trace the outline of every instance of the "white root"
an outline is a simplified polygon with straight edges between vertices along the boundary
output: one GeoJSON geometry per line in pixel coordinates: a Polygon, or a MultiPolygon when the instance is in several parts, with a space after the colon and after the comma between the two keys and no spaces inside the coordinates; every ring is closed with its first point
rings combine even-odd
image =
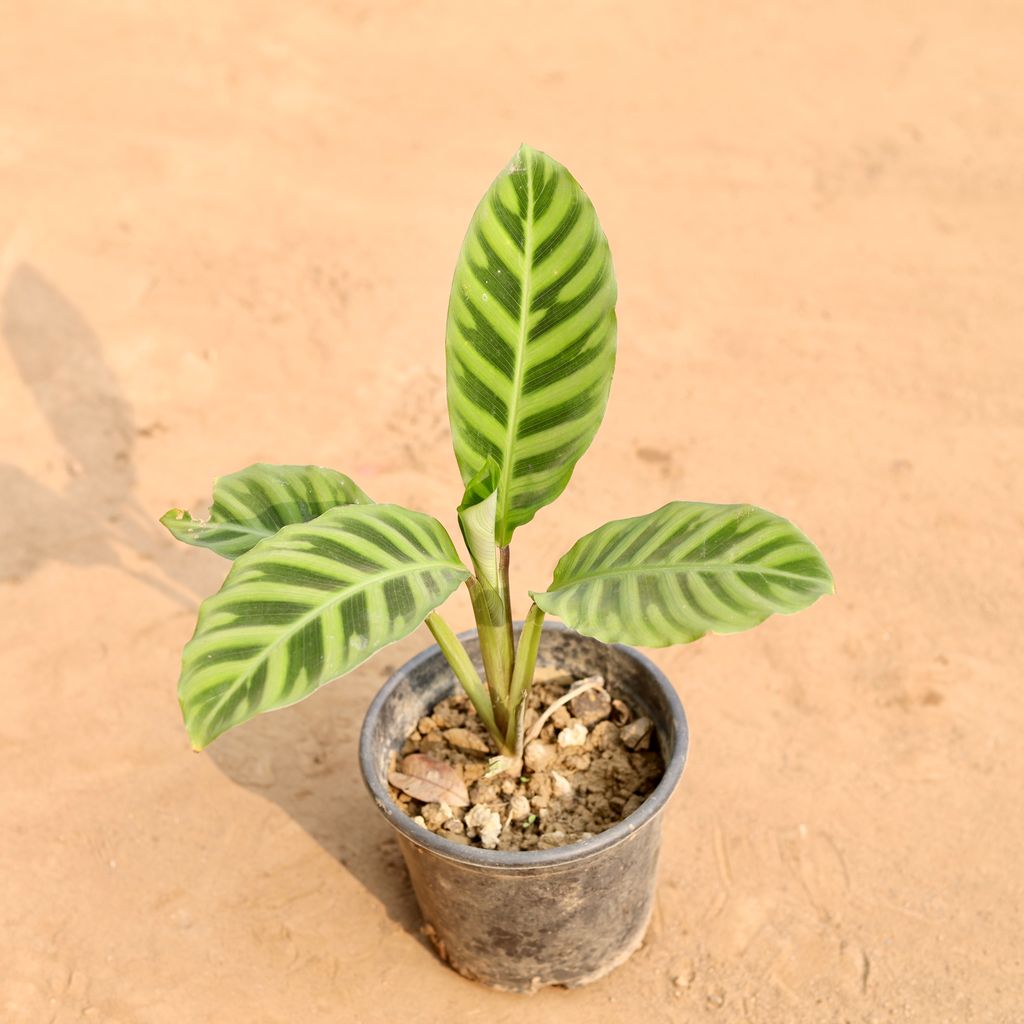
{"type": "Polygon", "coordinates": [[[548,720],[557,709],[565,705],[581,693],[591,689],[599,689],[604,687],[604,678],[599,675],[594,675],[583,680],[575,687],[548,707],[536,720],[524,740],[524,745],[537,738],[548,720]]]}

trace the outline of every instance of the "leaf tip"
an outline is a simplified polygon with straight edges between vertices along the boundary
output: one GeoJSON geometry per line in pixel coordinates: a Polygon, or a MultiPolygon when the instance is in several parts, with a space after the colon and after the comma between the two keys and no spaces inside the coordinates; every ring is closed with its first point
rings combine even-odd
{"type": "Polygon", "coordinates": [[[171,523],[191,521],[192,517],[186,510],[178,508],[172,508],[161,517],[159,521],[162,524],[169,527],[171,523]]]}
{"type": "Polygon", "coordinates": [[[524,170],[528,165],[530,158],[536,155],[538,151],[534,149],[525,142],[521,142],[509,164],[509,171],[514,173],[524,170]]]}

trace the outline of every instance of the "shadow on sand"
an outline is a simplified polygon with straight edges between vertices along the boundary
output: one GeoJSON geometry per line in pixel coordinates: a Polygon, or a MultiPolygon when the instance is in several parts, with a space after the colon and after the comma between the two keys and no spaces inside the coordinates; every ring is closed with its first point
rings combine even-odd
{"type": "Polygon", "coordinates": [[[278,805],[354,876],[358,882],[381,903],[392,920],[426,944],[420,933],[421,918],[394,833],[377,811],[364,786],[358,767],[358,740],[362,718],[372,698],[396,667],[430,641],[417,632],[344,678],[328,685],[310,699],[276,713],[263,715],[218,739],[207,751],[220,769],[234,781],[278,805]]]}
{"type": "MultiPolygon", "coordinates": [[[[177,580],[198,596],[203,574],[183,571],[179,558],[197,556],[170,543],[151,510],[142,508],[135,497],[137,441],[144,433],[104,356],[100,341],[79,311],[38,271],[24,264],[12,273],[0,299],[0,332],[19,377],[29,391],[63,452],[63,467],[43,467],[47,475],[66,478],[62,487],[50,487],[13,462],[0,461],[0,582],[18,584],[50,560],[70,565],[115,567],[170,597],[191,613],[199,601],[177,587],[177,580]],[[127,550],[152,564],[158,572],[140,571],[125,564],[121,553],[127,550]]],[[[418,938],[420,917],[396,842],[366,793],[357,769],[358,730],[366,707],[397,661],[403,661],[429,640],[414,636],[322,692],[314,700],[257,719],[217,740],[208,753],[230,779],[280,806],[375,897],[394,921],[418,938]]]]}
{"type": "MultiPolygon", "coordinates": [[[[134,498],[136,479],[134,456],[137,440],[146,430],[137,426],[133,412],[105,358],[97,336],[71,302],[38,271],[23,263],[12,272],[0,299],[0,333],[19,377],[33,397],[64,457],[58,474],[67,478],[62,488],[49,487],[19,465],[0,461],[0,581],[19,582],[50,560],[76,565],[107,565],[115,567],[190,608],[194,602],[178,588],[155,574],[125,566],[117,548],[132,550],[144,560],[156,562],[165,573],[159,527],[134,498]]],[[[43,470],[53,477],[51,465],[43,470]]]]}

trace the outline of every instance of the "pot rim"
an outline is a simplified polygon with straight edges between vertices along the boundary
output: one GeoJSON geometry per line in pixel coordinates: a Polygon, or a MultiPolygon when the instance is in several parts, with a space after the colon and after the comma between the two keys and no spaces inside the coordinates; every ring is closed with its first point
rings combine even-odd
{"type": "MultiPolygon", "coordinates": [[[[627,817],[588,839],[546,850],[516,851],[490,850],[453,843],[418,825],[396,805],[387,789],[377,778],[371,724],[409,671],[441,653],[440,646],[434,644],[420,652],[395,671],[371,702],[364,719],[359,742],[359,763],[363,778],[378,808],[405,839],[431,853],[463,864],[500,869],[526,869],[545,868],[572,863],[594,856],[624,841],[656,818],[664,808],[682,776],[688,752],[689,740],[688,724],[682,704],[668,677],[645,655],[628,645],[615,643],[605,645],[620,651],[639,663],[657,681],[664,693],[675,728],[676,741],[659,783],[638,808],[627,817]]],[[[543,631],[574,632],[562,622],[544,622],[543,631]]],[[[458,633],[460,640],[476,638],[476,628],[458,633]]]]}

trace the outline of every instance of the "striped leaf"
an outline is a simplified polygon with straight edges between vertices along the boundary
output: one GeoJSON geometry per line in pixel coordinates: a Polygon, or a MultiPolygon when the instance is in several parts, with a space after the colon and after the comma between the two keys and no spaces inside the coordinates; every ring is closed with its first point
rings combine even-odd
{"type": "Polygon", "coordinates": [[[616,329],[615,310],[616,286],[608,245],[590,201],[568,171],[548,156],[523,146],[487,192],[474,214],[457,263],[450,299],[446,339],[448,402],[455,452],[464,482],[469,482],[491,457],[498,467],[496,530],[498,546],[507,546],[515,529],[563,492],[576,463],[594,438],[605,409],[614,366],[616,329]]]}
{"type": "Polygon", "coordinates": [[[353,505],[332,509],[308,523],[287,525],[235,561],[220,591],[202,603],[195,634],[184,650],[178,694],[193,747],[199,750],[228,729],[260,713],[297,702],[328,681],[353,669],[382,647],[408,635],[469,576],[442,525],[429,516],[392,505],[353,505]]]}
{"type": "Polygon", "coordinates": [[[196,546],[209,548],[226,558],[233,559],[249,550],[266,537],[272,536],[285,525],[309,521],[331,508],[352,504],[369,504],[372,500],[346,476],[333,470],[314,466],[271,465],[261,463],[215,480],[213,503],[207,520],[196,520],[184,509],[171,509],[160,520],[177,540],[196,546]]]}
{"type": "Polygon", "coordinates": [[[775,613],[790,614],[811,605],[821,595],[835,592],[831,573],[816,548],[796,527],[778,516],[752,506],[673,502],[648,515],[608,523],[579,540],[557,564],[550,590],[533,596],[540,609],[558,616],[573,629],[604,641],[657,647],[693,641],[709,632],[726,633],[748,629],[775,613]]]}

